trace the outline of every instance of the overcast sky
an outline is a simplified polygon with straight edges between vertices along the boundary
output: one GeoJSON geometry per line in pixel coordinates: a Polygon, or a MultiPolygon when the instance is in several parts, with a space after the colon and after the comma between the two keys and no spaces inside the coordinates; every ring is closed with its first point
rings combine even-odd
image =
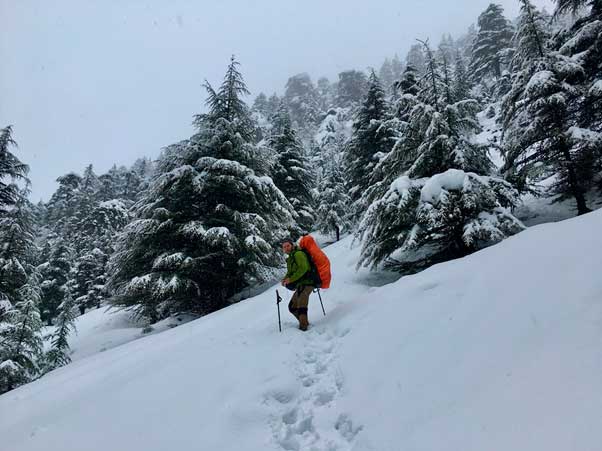
{"type": "MultiPolygon", "coordinates": [[[[190,136],[192,116],[202,110],[205,97],[201,84],[205,78],[215,85],[220,83],[231,54],[236,54],[253,98],[259,91],[281,93],[288,77],[299,72],[308,72],[314,81],[323,75],[334,81],[339,71],[355,68],[379,67],[384,59],[397,53],[403,58],[415,38],[429,38],[436,44],[443,33],[459,36],[489,4],[489,0],[361,0],[223,0],[219,1],[183,0],[0,0],[0,128],[13,124],[19,159],[30,165],[33,185],[32,200],[48,199],[56,188],[55,178],[70,171],[82,172],[86,164],[93,164],[97,173],[105,172],[115,163],[129,165],[140,156],[156,157],[162,147],[190,136]]],[[[500,0],[509,18],[518,13],[518,0],[500,0]]],[[[552,10],[551,0],[536,0],[536,4],[552,10]]]]}

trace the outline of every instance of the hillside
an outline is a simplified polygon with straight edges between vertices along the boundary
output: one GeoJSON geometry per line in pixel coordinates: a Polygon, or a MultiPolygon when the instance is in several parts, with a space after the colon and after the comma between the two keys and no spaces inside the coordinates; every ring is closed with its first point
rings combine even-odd
{"type": "Polygon", "coordinates": [[[474,255],[439,265],[392,283],[363,271],[355,272],[358,250],[347,239],[326,248],[333,265],[333,287],[323,294],[327,317],[323,316],[316,296],[310,300],[310,332],[300,333],[283,305],[283,333],[278,332],[274,289],[198,320],[100,352],[88,352],[75,362],[0,397],[0,434],[2,451],[209,450],[347,450],[363,451],[416,450],[496,450],[595,451],[602,441],[602,279],[599,274],[602,263],[602,210],[570,220],[536,226],[474,255]]]}

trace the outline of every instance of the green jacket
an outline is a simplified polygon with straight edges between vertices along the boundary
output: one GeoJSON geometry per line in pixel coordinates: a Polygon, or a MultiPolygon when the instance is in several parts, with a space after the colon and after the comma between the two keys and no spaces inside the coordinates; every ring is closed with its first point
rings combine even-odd
{"type": "Polygon", "coordinates": [[[288,256],[286,261],[287,265],[287,272],[284,279],[289,278],[291,284],[298,286],[304,286],[313,285],[313,281],[309,278],[310,264],[306,254],[297,247],[296,246],[288,256]]]}

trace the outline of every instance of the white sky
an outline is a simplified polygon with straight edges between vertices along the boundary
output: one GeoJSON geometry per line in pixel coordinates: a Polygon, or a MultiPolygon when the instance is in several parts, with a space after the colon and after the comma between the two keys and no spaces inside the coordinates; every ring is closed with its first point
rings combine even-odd
{"type": "MultiPolygon", "coordinates": [[[[106,172],[114,163],[130,165],[138,156],[156,157],[162,147],[190,136],[192,116],[202,110],[205,98],[201,84],[206,77],[214,85],[220,83],[231,54],[236,54],[253,98],[260,91],[281,93],[288,77],[299,72],[308,72],[314,81],[323,74],[334,82],[338,72],[352,68],[379,67],[384,59],[397,53],[403,58],[414,39],[430,37],[435,44],[446,31],[458,37],[491,2],[487,0],[411,0],[303,0],[214,1],[186,0],[0,0],[0,128],[12,123],[20,159],[31,166],[32,200],[47,199],[56,189],[55,178],[70,171],[81,172],[87,164],[93,164],[97,173],[106,172]]],[[[508,18],[518,13],[518,0],[502,0],[508,18]]],[[[552,10],[551,0],[537,0],[536,4],[552,10]]]]}

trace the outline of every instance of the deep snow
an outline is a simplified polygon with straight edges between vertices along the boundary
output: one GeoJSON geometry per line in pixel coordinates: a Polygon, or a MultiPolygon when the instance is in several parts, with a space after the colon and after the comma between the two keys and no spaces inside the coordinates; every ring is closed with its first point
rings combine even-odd
{"type": "MultiPolygon", "coordinates": [[[[315,294],[310,301],[311,330],[300,333],[283,305],[283,333],[278,332],[274,289],[193,322],[98,353],[89,353],[72,364],[0,397],[0,447],[1,451],[210,450],[417,450],[492,450],[599,451],[602,440],[602,238],[602,211],[554,224],[539,225],[469,257],[441,264],[422,272],[379,287],[384,281],[377,275],[354,271],[359,249],[350,249],[350,238],[326,248],[333,266],[333,287],[323,294],[327,317],[323,317],[315,294]]],[[[98,312],[98,326],[109,317],[98,312]]]]}

